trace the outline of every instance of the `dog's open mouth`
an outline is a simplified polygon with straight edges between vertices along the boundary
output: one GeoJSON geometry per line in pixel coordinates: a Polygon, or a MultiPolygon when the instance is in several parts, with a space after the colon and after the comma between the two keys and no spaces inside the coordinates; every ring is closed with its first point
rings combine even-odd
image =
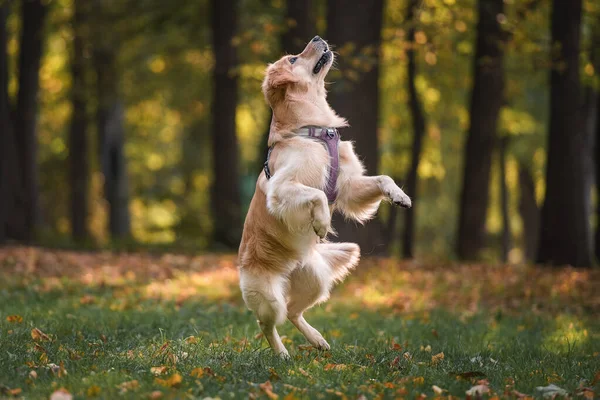
{"type": "Polygon", "coordinates": [[[313,70],[314,75],[315,74],[319,73],[322,68],[330,61],[332,54],[326,47],[323,54],[316,64],[313,70]]]}

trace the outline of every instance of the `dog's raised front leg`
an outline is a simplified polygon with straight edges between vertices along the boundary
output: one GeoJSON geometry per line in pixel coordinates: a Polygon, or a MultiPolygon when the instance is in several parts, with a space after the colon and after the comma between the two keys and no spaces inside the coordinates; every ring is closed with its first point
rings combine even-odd
{"type": "Polygon", "coordinates": [[[338,201],[338,205],[341,211],[348,217],[357,220],[361,222],[370,218],[376,211],[381,200],[388,199],[397,205],[407,208],[411,208],[411,200],[396,184],[389,176],[383,175],[378,176],[357,176],[349,178],[340,188],[340,195],[338,201]]]}
{"type": "Polygon", "coordinates": [[[330,228],[331,220],[331,216],[326,196],[323,191],[292,181],[287,182],[273,179],[269,186],[267,197],[267,206],[270,212],[275,216],[283,220],[291,230],[301,229],[310,224],[317,235],[322,238],[325,237],[330,228]]]}

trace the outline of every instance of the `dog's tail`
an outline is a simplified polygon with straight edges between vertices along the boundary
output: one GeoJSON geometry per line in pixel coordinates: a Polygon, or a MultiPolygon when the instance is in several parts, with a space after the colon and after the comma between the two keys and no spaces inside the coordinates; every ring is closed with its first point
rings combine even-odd
{"type": "Polygon", "coordinates": [[[354,243],[325,243],[317,245],[317,250],[327,262],[331,269],[333,279],[337,282],[342,281],[358,263],[360,259],[360,247],[354,243]]]}

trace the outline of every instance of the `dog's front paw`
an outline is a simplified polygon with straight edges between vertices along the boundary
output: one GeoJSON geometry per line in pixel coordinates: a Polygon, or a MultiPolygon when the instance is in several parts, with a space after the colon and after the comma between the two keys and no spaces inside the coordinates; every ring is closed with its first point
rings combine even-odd
{"type": "Polygon", "coordinates": [[[315,217],[312,223],[312,226],[315,233],[322,239],[326,236],[330,228],[330,220],[328,217],[327,219],[323,218],[317,218],[315,217]]]}
{"type": "Polygon", "coordinates": [[[401,206],[405,208],[411,208],[412,204],[410,197],[403,192],[389,176],[380,176],[380,187],[383,194],[387,197],[396,205],[401,206]]]}
{"type": "Polygon", "coordinates": [[[400,188],[396,186],[396,187],[390,190],[387,194],[391,201],[396,205],[398,205],[404,208],[411,208],[412,204],[411,200],[400,188]]]}

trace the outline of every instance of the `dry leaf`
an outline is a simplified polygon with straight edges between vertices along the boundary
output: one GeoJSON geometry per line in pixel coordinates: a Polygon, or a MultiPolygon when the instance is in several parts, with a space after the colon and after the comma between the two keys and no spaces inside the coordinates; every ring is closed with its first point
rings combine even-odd
{"type": "Polygon", "coordinates": [[[6,321],[10,323],[22,323],[23,319],[21,316],[17,315],[10,315],[6,317],[6,321]]]}
{"type": "Polygon", "coordinates": [[[197,378],[201,378],[204,374],[204,370],[201,368],[195,368],[190,372],[190,376],[197,378]]]}
{"type": "Polygon", "coordinates": [[[172,375],[167,379],[163,379],[155,378],[155,382],[163,386],[168,387],[176,387],[180,385],[183,379],[181,375],[179,373],[175,373],[172,375]]]}
{"type": "Polygon", "coordinates": [[[432,385],[432,388],[435,394],[440,395],[442,395],[445,390],[435,385],[432,385]]]}
{"type": "Polygon", "coordinates": [[[198,339],[194,336],[190,336],[185,339],[186,343],[190,344],[194,344],[198,343],[198,339]]]}
{"type": "Polygon", "coordinates": [[[416,377],[414,378],[413,379],[413,383],[416,385],[420,385],[424,384],[424,377],[416,377]]]}
{"type": "Polygon", "coordinates": [[[60,388],[52,393],[50,397],[50,400],[72,400],[73,398],[69,391],[64,388],[60,388]]]}
{"type": "Polygon", "coordinates": [[[444,358],[444,353],[442,352],[432,356],[432,364],[435,365],[436,365],[441,362],[444,358]]]}
{"type": "Polygon", "coordinates": [[[29,373],[29,377],[32,379],[36,379],[37,377],[38,376],[36,371],[35,370],[31,370],[29,373]]]}
{"type": "Polygon", "coordinates": [[[278,398],[278,395],[273,392],[273,387],[270,381],[267,381],[259,385],[260,389],[271,399],[273,400],[278,398]]]}
{"type": "Polygon", "coordinates": [[[150,399],[155,400],[159,399],[163,397],[163,393],[161,391],[155,390],[157,391],[153,391],[150,395],[150,399]]]}
{"type": "Polygon", "coordinates": [[[308,373],[302,368],[298,368],[298,371],[303,375],[307,377],[310,377],[309,373],[308,373]]]}
{"type": "Polygon", "coordinates": [[[466,395],[470,397],[473,396],[477,397],[487,393],[489,393],[490,390],[488,386],[483,384],[479,384],[470,388],[470,389],[466,391],[466,395]]]}
{"type": "Polygon", "coordinates": [[[31,336],[34,341],[50,341],[50,337],[37,328],[33,328],[31,332],[31,336]]]}
{"type": "Polygon", "coordinates": [[[150,371],[153,375],[158,376],[166,373],[168,368],[167,366],[161,366],[157,367],[151,367],[150,371]]]}
{"type": "Polygon", "coordinates": [[[139,388],[139,382],[136,380],[130,380],[132,381],[128,381],[124,382],[117,386],[122,394],[128,392],[126,391],[135,390],[139,388]]]}
{"type": "Polygon", "coordinates": [[[568,395],[567,391],[553,384],[550,384],[550,385],[542,387],[543,386],[536,387],[536,390],[540,392],[544,398],[553,398],[557,396],[563,396],[563,397],[568,395]]]}
{"type": "Polygon", "coordinates": [[[340,371],[341,370],[345,370],[347,367],[348,366],[344,364],[340,364],[328,363],[330,364],[326,364],[324,368],[325,371],[334,370],[340,371]]]}
{"type": "Polygon", "coordinates": [[[457,379],[468,379],[476,377],[485,377],[485,373],[478,371],[469,371],[465,372],[450,372],[450,375],[455,375],[457,379]]]}
{"type": "Polygon", "coordinates": [[[100,387],[96,385],[92,385],[87,389],[86,393],[88,397],[94,397],[99,395],[101,391],[101,389],[100,387]]]}

